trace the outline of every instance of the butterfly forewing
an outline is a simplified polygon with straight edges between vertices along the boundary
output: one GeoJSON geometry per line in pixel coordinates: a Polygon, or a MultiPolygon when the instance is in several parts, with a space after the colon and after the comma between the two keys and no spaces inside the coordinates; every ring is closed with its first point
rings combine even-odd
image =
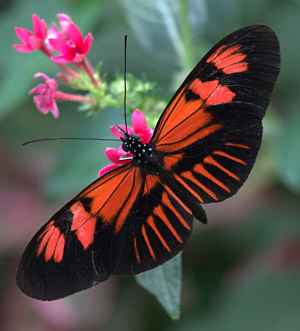
{"type": "Polygon", "coordinates": [[[175,95],[160,118],[152,139],[158,151],[164,155],[164,164],[170,175],[191,202],[197,200],[202,203],[221,201],[237,192],[246,179],[254,163],[261,143],[262,131],[261,121],[264,115],[279,72],[280,62],[279,49],[277,37],[269,27],[262,25],[254,25],[239,30],[221,40],[198,64],[184,82],[175,95]]]}
{"type": "MultiPolygon", "coordinates": [[[[279,45],[275,34],[269,27],[262,25],[253,25],[234,32],[215,45],[188,76],[161,115],[150,142],[145,148],[148,154],[133,157],[133,161],[104,175],[85,189],[53,216],[47,224],[41,228],[26,248],[18,269],[17,282],[22,291],[32,297],[44,300],[54,300],[90,287],[114,275],[130,275],[151,269],[165,262],[182,250],[191,233],[193,216],[206,224],[206,216],[201,204],[220,201],[233,195],[245,181],[254,163],[261,143],[262,131],[261,121],[265,113],[280,67],[279,45]]],[[[127,134],[125,141],[128,149],[136,138],[127,134]]]]}
{"type": "Polygon", "coordinates": [[[19,266],[17,277],[19,287],[28,295],[35,298],[45,300],[52,300],[60,298],[90,287],[106,279],[111,275],[132,275],[155,267],[168,260],[182,250],[191,232],[193,216],[191,211],[166,184],[162,184],[157,177],[150,175],[142,176],[140,168],[129,164],[109,173],[94,182],[53,216],[49,222],[37,233],[26,248],[19,266]]]}
{"type": "Polygon", "coordinates": [[[266,25],[252,25],[236,31],[224,38],[213,47],[197,65],[188,76],[173,97],[165,110],[162,114],[155,129],[152,139],[158,146],[163,144],[174,145],[176,141],[189,140],[191,135],[201,129],[208,127],[210,123],[217,124],[213,113],[206,109],[212,106],[245,102],[244,108],[234,109],[228,114],[226,109],[217,114],[229,122],[245,118],[255,118],[259,120],[263,118],[267,106],[280,69],[280,61],[279,46],[277,38],[273,31],[266,25]],[[181,130],[187,130],[188,134],[180,134],[181,130]]]}
{"type": "Polygon", "coordinates": [[[46,225],[42,227],[26,248],[19,266],[17,276],[18,285],[27,295],[44,300],[50,300],[57,299],[89,287],[108,278],[112,272],[112,246],[113,238],[117,236],[125,222],[131,209],[136,201],[136,196],[142,191],[143,181],[138,169],[129,164],[115,170],[95,181],[54,215],[46,225]]]}

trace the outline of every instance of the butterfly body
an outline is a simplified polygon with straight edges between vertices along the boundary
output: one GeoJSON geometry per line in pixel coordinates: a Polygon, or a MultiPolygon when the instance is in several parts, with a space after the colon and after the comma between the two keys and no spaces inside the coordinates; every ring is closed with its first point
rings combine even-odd
{"type": "Polygon", "coordinates": [[[253,166],[261,143],[262,133],[262,120],[269,102],[280,68],[279,44],[276,35],[269,27],[259,24],[237,30],[217,43],[194,68],[175,94],[160,117],[149,144],[142,144],[139,137],[123,132],[122,142],[124,150],[132,154],[132,161],[106,174],[88,186],[53,216],[35,235],[25,250],[17,272],[17,282],[22,291],[32,297],[43,300],[54,300],[90,287],[114,275],[123,276],[136,274],[153,268],[167,261],[182,250],[191,234],[194,217],[205,224],[207,220],[202,204],[221,201],[234,195],[246,180],[253,166]]]}
{"type": "Polygon", "coordinates": [[[122,147],[125,152],[129,152],[133,155],[132,157],[134,166],[145,166],[148,172],[153,173],[158,173],[163,169],[161,160],[158,155],[154,153],[153,148],[154,146],[150,144],[146,144],[141,142],[140,137],[136,134],[132,134],[130,135],[126,133],[124,138],[120,139],[123,141],[122,147]]]}

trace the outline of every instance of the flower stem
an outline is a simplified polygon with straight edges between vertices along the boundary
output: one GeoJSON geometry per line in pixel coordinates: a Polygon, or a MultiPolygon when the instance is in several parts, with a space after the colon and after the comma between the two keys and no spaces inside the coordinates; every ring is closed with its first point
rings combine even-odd
{"type": "MultiPolygon", "coordinates": [[[[65,65],[61,63],[57,63],[55,62],[56,65],[71,76],[75,79],[78,77],[78,73],[72,69],[65,65]]],[[[51,58],[52,54],[53,55],[46,45],[44,43],[39,50],[48,57],[51,58]]]]}
{"type": "Polygon", "coordinates": [[[72,101],[76,102],[85,103],[96,104],[96,100],[92,99],[93,98],[88,98],[81,95],[69,94],[58,91],[56,91],[55,96],[55,100],[58,101],[72,101]]]}
{"type": "Polygon", "coordinates": [[[95,88],[98,88],[100,83],[99,80],[96,79],[94,73],[95,75],[95,72],[92,66],[86,57],[83,61],[77,64],[78,68],[80,68],[82,71],[86,72],[89,77],[95,88]]]}
{"type": "Polygon", "coordinates": [[[57,63],[55,64],[70,75],[75,79],[78,77],[78,73],[72,69],[65,65],[61,63],[57,63]]]}

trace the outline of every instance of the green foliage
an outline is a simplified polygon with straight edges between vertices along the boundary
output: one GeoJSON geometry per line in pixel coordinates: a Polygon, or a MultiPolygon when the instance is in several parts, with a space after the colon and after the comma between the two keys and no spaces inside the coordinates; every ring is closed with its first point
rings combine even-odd
{"type": "Polygon", "coordinates": [[[178,319],[180,315],[181,283],[181,254],[179,254],[173,258],[173,259],[154,269],[140,274],[136,276],[138,283],[151,293],[157,297],[157,299],[162,305],[170,316],[174,319],[178,319]]]}

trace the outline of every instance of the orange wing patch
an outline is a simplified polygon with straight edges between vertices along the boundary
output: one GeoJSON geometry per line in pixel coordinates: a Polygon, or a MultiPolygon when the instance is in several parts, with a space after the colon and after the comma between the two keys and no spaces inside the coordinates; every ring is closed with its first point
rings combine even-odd
{"type": "Polygon", "coordinates": [[[203,82],[199,79],[197,78],[191,83],[190,88],[192,92],[198,95],[201,99],[205,101],[205,106],[206,106],[223,103],[231,102],[234,98],[236,94],[232,92],[231,92],[229,88],[220,84],[218,80],[203,82]]]}
{"type": "Polygon", "coordinates": [[[81,243],[84,248],[85,249],[86,249],[92,244],[94,237],[94,233],[97,219],[85,210],[81,202],[79,201],[72,205],[70,209],[73,214],[73,221],[71,229],[71,231],[75,231],[76,235],[78,239],[81,243]]]}
{"type": "Polygon", "coordinates": [[[248,56],[245,54],[238,51],[242,47],[240,44],[236,44],[226,49],[227,45],[222,46],[207,59],[206,63],[213,63],[217,68],[222,70],[226,74],[230,74],[247,71],[248,69],[248,63],[243,60],[248,56]]]}
{"type": "Polygon", "coordinates": [[[44,251],[44,257],[46,262],[50,261],[53,257],[54,262],[58,263],[62,261],[63,257],[64,250],[65,244],[65,238],[63,233],[59,229],[59,228],[54,225],[54,219],[46,226],[44,230],[38,238],[38,241],[40,241],[37,251],[37,256],[40,256],[44,251]]]}

